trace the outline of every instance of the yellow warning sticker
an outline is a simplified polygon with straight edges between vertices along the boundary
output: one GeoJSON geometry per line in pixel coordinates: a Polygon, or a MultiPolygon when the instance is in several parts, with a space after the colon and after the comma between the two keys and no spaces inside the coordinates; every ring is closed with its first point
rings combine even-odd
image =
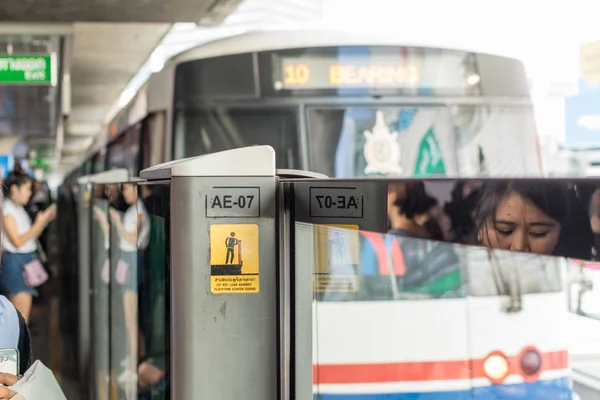
{"type": "Polygon", "coordinates": [[[257,224],[215,224],[210,226],[210,255],[211,277],[211,292],[215,294],[238,293],[259,293],[259,229],[257,224]]]}
{"type": "Polygon", "coordinates": [[[339,225],[315,225],[315,269],[313,275],[313,287],[315,292],[358,292],[358,273],[360,254],[359,227],[355,225],[339,225]]]}

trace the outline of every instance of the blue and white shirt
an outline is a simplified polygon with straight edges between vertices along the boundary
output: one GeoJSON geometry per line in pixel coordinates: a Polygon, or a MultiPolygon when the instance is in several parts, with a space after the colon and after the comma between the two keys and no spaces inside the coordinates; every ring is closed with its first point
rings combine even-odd
{"type": "Polygon", "coordinates": [[[19,352],[20,366],[20,374],[24,374],[31,365],[33,361],[32,356],[30,334],[26,323],[21,315],[7,298],[0,295],[0,348],[7,349],[17,348],[19,352]]]}

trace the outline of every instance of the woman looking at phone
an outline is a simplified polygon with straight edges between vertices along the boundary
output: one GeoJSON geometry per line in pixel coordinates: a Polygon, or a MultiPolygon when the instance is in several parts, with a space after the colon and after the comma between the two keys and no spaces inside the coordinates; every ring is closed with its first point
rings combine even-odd
{"type": "Polygon", "coordinates": [[[18,172],[11,172],[5,182],[2,246],[4,252],[1,264],[0,282],[4,288],[9,299],[27,322],[29,317],[32,303],[32,296],[37,292],[27,285],[23,276],[23,271],[25,266],[35,260],[37,248],[37,240],[44,230],[56,217],[56,209],[54,205],[50,206],[47,210],[38,213],[33,224],[24,207],[29,202],[32,192],[32,180],[28,175],[18,172]]]}

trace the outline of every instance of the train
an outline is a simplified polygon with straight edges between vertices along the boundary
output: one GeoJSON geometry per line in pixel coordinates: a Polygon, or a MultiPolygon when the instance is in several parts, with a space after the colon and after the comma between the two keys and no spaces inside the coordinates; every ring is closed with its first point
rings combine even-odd
{"type": "MultiPolygon", "coordinates": [[[[127,176],[136,177],[141,170],[163,162],[252,145],[271,145],[277,153],[277,168],[312,171],[335,178],[405,177],[508,177],[539,176],[543,174],[532,103],[524,67],[520,61],[508,57],[418,43],[404,43],[396,39],[321,30],[250,32],[200,46],[175,56],[141,88],[128,105],[119,112],[79,166],[67,174],[59,191],[59,216],[63,256],[62,286],[76,289],[83,273],[73,261],[95,244],[73,245],[84,238],[75,210],[91,204],[81,197],[83,177],[113,170],[127,171],[127,176]]],[[[471,324],[465,308],[472,306],[499,319],[514,317],[494,309],[503,301],[499,296],[474,299],[465,295],[452,299],[420,299],[400,303],[389,297],[376,302],[318,301],[315,306],[334,320],[350,313],[377,320],[386,336],[371,336],[351,320],[339,320],[339,326],[314,333],[321,352],[314,361],[314,392],[317,399],[348,398],[388,393],[411,394],[415,399],[452,390],[461,399],[485,386],[499,391],[498,383],[543,382],[551,374],[557,382],[549,384],[561,396],[567,396],[568,377],[564,373],[563,345],[533,340],[540,325],[551,328],[541,297],[553,304],[562,293],[558,290],[549,293],[525,295],[527,313],[518,318],[532,318],[534,331],[492,344],[466,340],[484,327],[471,324]],[[433,313],[413,327],[411,340],[394,345],[393,337],[400,327],[386,316],[405,314],[413,320],[420,305],[433,313]],[[433,329],[447,332],[448,336],[438,334],[439,344],[402,365],[415,340],[433,329]],[[532,376],[525,376],[519,364],[531,357],[544,361],[532,376]],[[379,348],[358,348],[350,343],[357,339],[366,340],[379,348]],[[395,376],[402,371],[422,371],[416,379],[395,376]],[[441,383],[438,377],[455,367],[454,378],[441,383]],[[560,368],[546,370],[547,362],[558,358],[560,368]],[[504,365],[506,375],[487,376],[504,365]],[[433,316],[439,312],[449,317],[445,324],[433,316]],[[378,367],[371,365],[377,355],[383,355],[378,367]],[[460,346],[447,340],[461,336],[460,346]],[[470,375],[470,366],[476,366],[476,375],[470,375]],[[358,369],[347,371],[342,364],[358,369]]],[[[62,327],[77,337],[78,300],[87,293],[61,291],[65,312],[62,327]]],[[[118,360],[109,361],[116,375],[118,360]]],[[[80,364],[78,372],[84,373],[87,367],[80,364]]],[[[318,323],[330,326],[325,318],[318,323]]],[[[98,192],[98,202],[106,203],[98,192]]]]}
{"type": "Polygon", "coordinates": [[[501,176],[540,176],[542,172],[541,158],[527,76],[522,61],[504,56],[438,47],[429,43],[403,43],[395,38],[317,29],[251,32],[212,42],[184,52],[172,58],[160,72],[153,74],[128,105],[121,110],[91,148],[86,158],[66,176],[65,181],[74,183],[78,177],[113,168],[127,168],[134,175],[142,169],[167,161],[251,145],[271,145],[277,152],[279,168],[308,170],[339,178],[378,176],[446,176],[450,177],[501,176]]]}

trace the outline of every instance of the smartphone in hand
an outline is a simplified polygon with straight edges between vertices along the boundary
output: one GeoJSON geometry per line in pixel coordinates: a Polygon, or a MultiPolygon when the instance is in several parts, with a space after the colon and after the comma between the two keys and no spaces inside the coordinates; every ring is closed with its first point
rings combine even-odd
{"type": "Polygon", "coordinates": [[[17,376],[19,375],[19,353],[17,349],[0,349],[0,373],[11,374],[17,376]]]}

